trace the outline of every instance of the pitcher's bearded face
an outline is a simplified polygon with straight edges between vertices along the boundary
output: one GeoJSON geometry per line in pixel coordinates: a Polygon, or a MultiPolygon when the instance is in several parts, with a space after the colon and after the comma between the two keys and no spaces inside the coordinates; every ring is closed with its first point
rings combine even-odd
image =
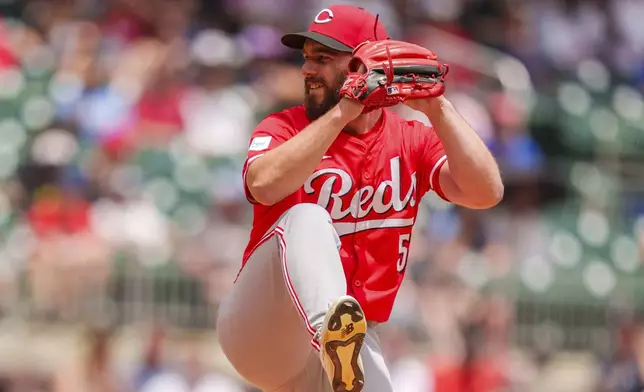
{"type": "Polygon", "coordinates": [[[315,120],[327,112],[339,102],[339,92],[347,76],[347,72],[343,72],[330,82],[318,77],[313,77],[305,79],[305,106],[307,115],[311,121],[315,120]]]}
{"type": "Polygon", "coordinates": [[[302,67],[302,74],[304,75],[305,91],[305,103],[306,113],[310,121],[313,121],[323,115],[339,102],[339,92],[345,80],[348,73],[348,63],[352,54],[332,50],[324,46],[313,41],[308,40],[305,44],[303,49],[304,63],[302,67]]]}

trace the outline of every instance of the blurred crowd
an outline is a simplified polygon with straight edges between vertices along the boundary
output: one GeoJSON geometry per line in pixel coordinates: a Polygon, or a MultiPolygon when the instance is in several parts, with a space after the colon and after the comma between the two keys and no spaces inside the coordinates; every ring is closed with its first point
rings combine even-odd
{"type": "MultiPolygon", "coordinates": [[[[461,46],[452,46],[448,96],[495,153],[506,179],[506,198],[499,207],[486,212],[461,210],[428,196],[414,238],[407,280],[400,293],[391,322],[380,331],[397,392],[440,392],[555,391],[632,392],[644,389],[642,337],[632,292],[619,318],[599,320],[601,331],[578,343],[591,351],[590,357],[554,358],[569,339],[558,325],[530,324],[529,335],[517,333],[518,295],[525,291],[536,295],[551,292],[561,268],[581,265],[577,279],[591,302],[607,298],[622,282],[619,274],[638,275],[644,249],[644,188],[628,192],[614,181],[640,185],[644,150],[644,24],[644,3],[640,0],[353,0],[1,0],[0,11],[0,318],[31,318],[47,322],[97,321],[118,325],[169,317],[182,328],[210,328],[220,299],[233,282],[249,232],[250,208],[244,197],[241,172],[251,130],[267,114],[302,102],[301,54],[281,46],[281,34],[305,29],[319,10],[336,1],[360,5],[379,15],[392,37],[435,48],[445,33],[461,46]],[[517,72],[502,72],[507,58],[517,59],[531,78],[531,98],[519,99],[510,91],[517,72]],[[545,217],[551,205],[577,206],[572,229],[553,228],[545,217]],[[584,244],[608,248],[607,263],[585,259],[584,244]],[[597,161],[635,165],[631,171],[605,172],[597,161]],[[145,312],[148,302],[165,306],[161,314],[145,312]],[[530,345],[530,350],[517,350],[516,340],[530,345]],[[592,146],[581,148],[590,134],[592,146]]],[[[251,391],[233,377],[200,362],[211,354],[190,342],[181,361],[163,349],[164,329],[144,333],[143,365],[125,370],[110,361],[111,334],[99,328],[86,336],[87,356],[70,369],[57,367],[44,380],[15,374],[0,383],[0,391],[112,392],[119,391],[251,391]]],[[[550,214],[559,218],[568,212],[556,209],[550,214]]]]}

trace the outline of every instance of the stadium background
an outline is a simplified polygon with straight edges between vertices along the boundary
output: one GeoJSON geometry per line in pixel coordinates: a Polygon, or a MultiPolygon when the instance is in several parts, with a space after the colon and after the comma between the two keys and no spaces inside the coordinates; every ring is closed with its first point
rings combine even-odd
{"type": "MultiPolygon", "coordinates": [[[[112,392],[121,391],[251,391],[238,381],[217,348],[213,323],[218,303],[234,278],[249,229],[250,209],[243,196],[240,172],[250,131],[264,115],[302,101],[299,53],[285,50],[278,41],[283,32],[303,29],[328,0],[2,0],[0,26],[0,391],[112,392]]],[[[642,391],[644,355],[640,314],[644,307],[644,101],[644,3],[640,0],[366,0],[352,2],[380,15],[392,36],[432,48],[451,66],[448,95],[497,155],[507,185],[504,202],[490,211],[466,211],[427,197],[414,236],[408,276],[383,339],[398,392],[462,391],[617,392],[642,391]]]]}

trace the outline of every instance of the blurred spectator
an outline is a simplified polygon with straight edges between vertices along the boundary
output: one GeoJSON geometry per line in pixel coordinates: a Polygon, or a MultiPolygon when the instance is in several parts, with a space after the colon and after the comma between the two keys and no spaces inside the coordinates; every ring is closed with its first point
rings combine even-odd
{"type": "Polygon", "coordinates": [[[205,369],[199,357],[198,351],[191,349],[187,359],[177,371],[172,371],[164,372],[150,378],[139,390],[141,392],[205,392],[210,391],[233,392],[245,392],[245,388],[236,381],[222,374],[205,369]]]}
{"type": "Polygon", "coordinates": [[[602,372],[600,385],[598,387],[597,392],[634,392],[644,390],[644,380],[643,343],[641,326],[637,324],[634,320],[620,320],[621,322],[617,327],[618,331],[617,336],[617,347],[612,356],[606,359],[602,365],[602,372]]]}
{"type": "Polygon", "coordinates": [[[36,306],[44,310],[65,318],[74,317],[73,313],[84,299],[100,293],[109,275],[110,267],[109,259],[110,255],[108,248],[102,239],[92,232],[89,223],[89,203],[76,193],[44,186],[36,195],[33,203],[27,215],[36,243],[29,265],[32,288],[36,301],[36,306]]]}
{"type": "Polygon", "coordinates": [[[165,331],[163,327],[159,325],[155,325],[147,335],[147,343],[144,348],[142,362],[134,377],[134,390],[138,391],[151,379],[164,372],[165,371],[164,354],[164,349],[165,331]]]}
{"type": "Polygon", "coordinates": [[[18,60],[15,55],[10,45],[8,34],[7,30],[2,20],[0,20],[0,69],[16,66],[18,65],[18,60]]]}
{"type": "Polygon", "coordinates": [[[502,390],[510,387],[510,381],[506,373],[508,368],[508,324],[508,312],[506,304],[497,300],[485,300],[473,304],[473,307],[468,314],[468,318],[462,321],[462,331],[464,339],[464,351],[459,361],[437,363],[431,368],[435,369],[435,388],[436,392],[458,391],[491,392],[502,390]]]}
{"type": "Polygon", "coordinates": [[[237,82],[236,69],[244,64],[245,56],[240,51],[238,43],[221,31],[213,30],[204,30],[196,37],[191,49],[196,61],[196,84],[181,103],[181,113],[185,123],[186,139],[195,150],[204,155],[218,157],[235,157],[245,152],[248,138],[253,127],[256,96],[253,91],[241,83],[237,82]]]}
{"type": "Polygon", "coordinates": [[[109,329],[93,328],[88,331],[85,337],[84,354],[79,361],[69,364],[61,362],[62,366],[55,375],[54,392],[85,392],[89,391],[104,392],[122,392],[127,390],[121,376],[117,371],[112,353],[112,333],[109,329]]]}
{"type": "Polygon", "coordinates": [[[428,392],[435,392],[435,381],[433,372],[423,359],[422,353],[424,348],[423,341],[426,337],[423,336],[422,326],[406,325],[392,320],[391,324],[381,327],[379,335],[382,340],[383,352],[386,357],[393,384],[396,388],[396,392],[415,392],[419,391],[428,392]]]}

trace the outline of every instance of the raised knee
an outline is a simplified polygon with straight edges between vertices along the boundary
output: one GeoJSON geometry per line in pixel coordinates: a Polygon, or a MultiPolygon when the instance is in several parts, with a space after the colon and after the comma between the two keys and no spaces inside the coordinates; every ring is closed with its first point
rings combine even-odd
{"type": "Polygon", "coordinates": [[[321,207],[317,204],[309,203],[302,203],[294,205],[288,212],[289,217],[301,217],[305,218],[309,220],[320,220],[328,222],[331,221],[331,216],[328,211],[321,207]]]}
{"type": "Polygon", "coordinates": [[[289,233],[300,232],[308,232],[318,236],[331,234],[336,248],[340,250],[341,244],[340,238],[333,225],[333,221],[327,210],[317,204],[309,203],[303,203],[294,206],[286,212],[284,219],[279,223],[283,229],[287,229],[289,233]]]}
{"type": "Polygon", "coordinates": [[[322,224],[324,225],[332,223],[331,216],[325,209],[316,204],[310,203],[302,203],[294,206],[289,209],[286,215],[286,219],[296,226],[308,227],[322,224]]]}

